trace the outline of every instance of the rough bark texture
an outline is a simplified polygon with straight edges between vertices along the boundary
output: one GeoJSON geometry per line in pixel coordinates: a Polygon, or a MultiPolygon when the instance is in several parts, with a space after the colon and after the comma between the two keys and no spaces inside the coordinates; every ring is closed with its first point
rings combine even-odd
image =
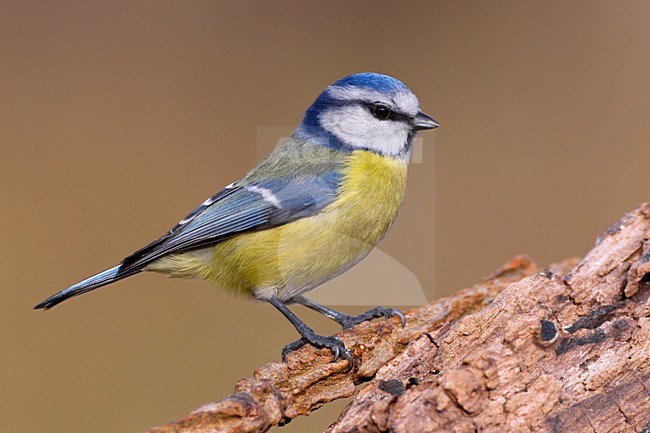
{"type": "Polygon", "coordinates": [[[364,323],[339,334],[355,355],[355,368],[348,373],[346,360],[332,363],[329,351],[305,347],[289,355],[287,363],[269,363],[236,384],[235,393],[219,402],[205,405],[179,420],[153,430],[149,433],[263,432],[333,400],[353,395],[359,383],[365,383],[339,418],[328,428],[327,433],[401,432],[639,432],[650,433],[650,202],[626,215],[602,234],[593,250],[583,259],[569,259],[541,271],[526,257],[516,257],[479,284],[431,304],[406,312],[407,324],[402,330],[396,319],[364,323]]]}

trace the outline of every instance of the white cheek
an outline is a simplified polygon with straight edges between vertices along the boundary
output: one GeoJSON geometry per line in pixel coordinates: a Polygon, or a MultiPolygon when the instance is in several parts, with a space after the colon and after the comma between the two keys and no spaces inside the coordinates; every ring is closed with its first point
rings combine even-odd
{"type": "Polygon", "coordinates": [[[373,117],[365,107],[353,106],[329,110],[321,114],[320,120],[322,127],[333,134],[340,140],[353,147],[373,149],[387,155],[396,156],[403,153],[408,137],[408,127],[402,123],[388,120],[381,121],[373,117]]]}

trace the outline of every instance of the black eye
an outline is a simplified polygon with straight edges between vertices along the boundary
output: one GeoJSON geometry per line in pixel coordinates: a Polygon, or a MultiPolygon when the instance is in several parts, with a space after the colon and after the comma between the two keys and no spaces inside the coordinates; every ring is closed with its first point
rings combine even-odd
{"type": "Polygon", "coordinates": [[[391,116],[392,111],[386,106],[382,104],[374,104],[370,106],[371,114],[372,112],[373,116],[380,120],[386,120],[390,118],[391,116]]]}

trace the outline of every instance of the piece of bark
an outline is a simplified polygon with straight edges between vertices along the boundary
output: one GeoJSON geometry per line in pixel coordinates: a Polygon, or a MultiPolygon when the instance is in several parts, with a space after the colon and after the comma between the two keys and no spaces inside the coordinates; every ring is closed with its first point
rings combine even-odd
{"type": "Polygon", "coordinates": [[[257,370],[252,377],[237,382],[234,394],[219,402],[204,405],[182,419],[149,431],[158,433],[263,432],[333,400],[353,395],[359,382],[368,382],[329,429],[328,433],[400,432],[639,432],[650,433],[650,204],[644,204],[604,232],[593,249],[583,260],[569,259],[540,272],[528,258],[516,257],[480,283],[454,295],[406,312],[407,326],[401,329],[396,319],[363,323],[339,334],[355,355],[355,368],[348,373],[346,360],[331,363],[330,351],[307,346],[289,355],[286,363],[270,363],[257,370]]]}

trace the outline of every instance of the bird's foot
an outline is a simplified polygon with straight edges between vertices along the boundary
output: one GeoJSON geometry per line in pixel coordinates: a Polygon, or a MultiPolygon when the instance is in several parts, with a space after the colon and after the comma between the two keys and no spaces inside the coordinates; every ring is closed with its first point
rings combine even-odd
{"type": "Polygon", "coordinates": [[[342,314],[334,318],[344,329],[348,329],[359,323],[373,319],[382,317],[389,318],[396,316],[400,318],[402,328],[407,323],[404,314],[399,310],[394,308],[376,307],[366,312],[358,315],[350,315],[342,314]]]}
{"type": "Polygon", "coordinates": [[[285,362],[286,360],[287,355],[291,352],[300,348],[306,344],[307,344],[307,342],[304,338],[300,338],[300,339],[286,345],[282,350],[282,361],[285,362]]]}
{"type": "Polygon", "coordinates": [[[353,358],[351,353],[345,346],[342,340],[335,336],[323,336],[312,333],[305,333],[302,338],[291,343],[285,346],[282,351],[282,360],[285,361],[287,355],[291,352],[298,349],[308,343],[316,347],[330,349],[333,355],[333,363],[341,357],[348,360],[350,370],[353,365],[353,358]]]}

